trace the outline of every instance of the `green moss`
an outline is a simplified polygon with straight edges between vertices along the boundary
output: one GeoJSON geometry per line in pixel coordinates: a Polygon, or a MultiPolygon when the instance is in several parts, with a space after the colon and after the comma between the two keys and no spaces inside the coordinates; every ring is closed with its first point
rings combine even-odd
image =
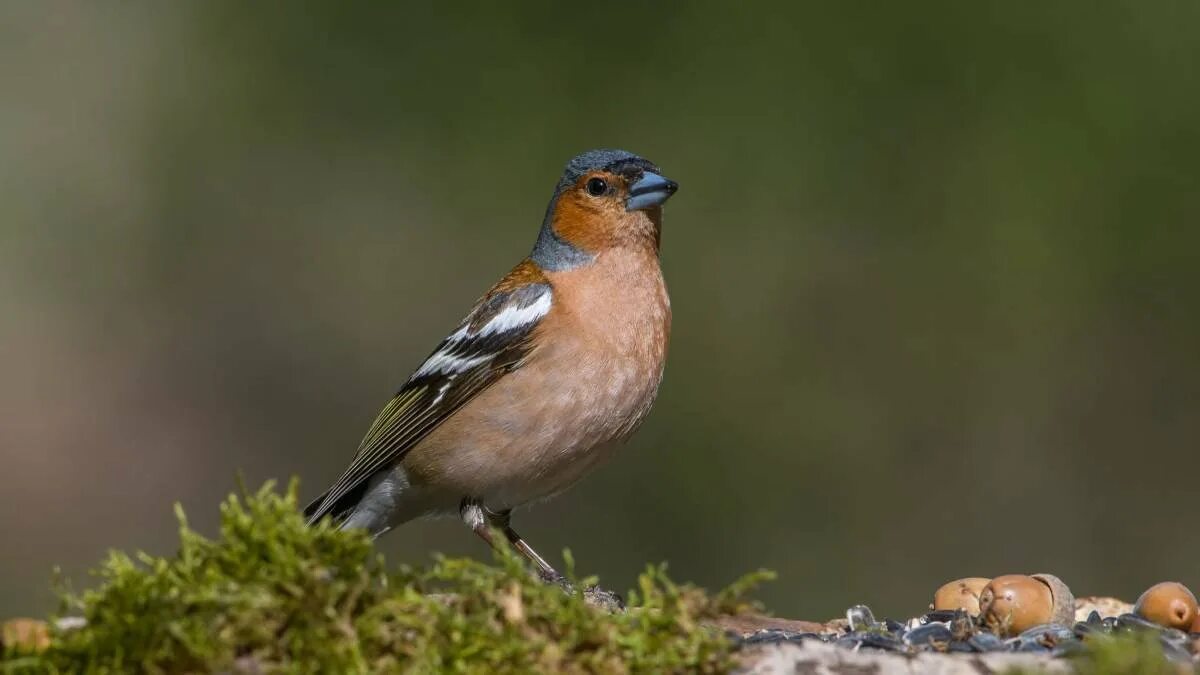
{"type": "MultiPolygon", "coordinates": [[[[1146,632],[1133,632],[1107,636],[1096,636],[1086,641],[1087,648],[1070,658],[1076,675],[1177,675],[1195,672],[1190,665],[1173,663],[1166,658],[1156,635],[1146,632]]],[[[1007,675],[1038,675],[1043,670],[1011,670],[1007,675]]]]}
{"type": "Polygon", "coordinates": [[[741,608],[741,593],[767,576],[754,574],[716,596],[670,582],[662,567],[650,567],[641,577],[625,614],[610,615],[588,606],[581,596],[533,581],[520,560],[502,553],[494,566],[463,559],[438,558],[430,567],[387,569],[364,534],[306,525],[298,514],[294,486],[281,496],[268,485],[256,494],[230,498],[222,505],[220,535],[212,541],[190,530],[180,509],[180,550],[170,558],[112,553],[99,571],[99,587],[80,594],[64,593],[63,615],[84,616],[87,627],[55,635],[51,648],[37,656],[5,657],[4,671],[95,673],[215,671],[279,672],[513,672],[534,670],[619,672],[722,671],[731,666],[731,643],[719,632],[699,627],[699,621],[741,608]]]}
{"type": "Polygon", "coordinates": [[[1099,637],[1088,641],[1089,648],[1074,659],[1077,670],[1081,675],[1175,675],[1194,672],[1189,666],[1171,663],[1166,657],[1156,635],[1149,633],[1139,633],[1135,632],[1109,637],[1099,637]]]}

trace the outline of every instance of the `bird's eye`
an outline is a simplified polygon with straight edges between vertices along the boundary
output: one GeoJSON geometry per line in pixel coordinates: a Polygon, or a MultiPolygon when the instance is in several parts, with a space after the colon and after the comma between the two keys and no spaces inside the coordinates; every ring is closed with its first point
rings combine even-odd
{"type": "Polygon", "coordinates": [[[589,194],[594,197],[598,197],[604,195],[608,189],[608,185],[606,181],[597,177],[593,177],[586,182],[586,189],[589,194]]]}

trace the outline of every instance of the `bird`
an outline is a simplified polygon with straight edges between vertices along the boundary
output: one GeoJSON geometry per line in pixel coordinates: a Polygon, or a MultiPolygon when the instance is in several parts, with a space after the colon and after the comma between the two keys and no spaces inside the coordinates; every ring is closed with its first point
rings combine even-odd
{"type": "Polygon", "coordinates": [[[663,376],[671,325],[670,301],[659,262],[663,205],[679,188],[655,164],[631,152],[597,148],[570,159],[555,186],[532,251],[487,292],[400,387],[368,429],[348,467],[332,485],[303,510],[310,525],[330,517],[340,529],[364,529],[373,539],[404,523],[418,518],[454,515],[493,548],[502,547],[498,532],[549,581],[564,578],[511,527],[512,510],[558,495],[612,455],[613,449],[635,432],[650,411],[663,376]]]}

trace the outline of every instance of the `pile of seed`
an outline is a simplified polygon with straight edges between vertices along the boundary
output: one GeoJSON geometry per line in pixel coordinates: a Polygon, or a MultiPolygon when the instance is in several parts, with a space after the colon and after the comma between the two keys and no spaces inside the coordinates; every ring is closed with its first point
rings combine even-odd
{"type": "Polygon", "coordinates": [[[956,580],[938,589],[928,613],[902,622],[889,619],[878,620],[865,604],[848,608],[845,621],[830,622],[822,632],[798,632],[768,628],[740,637],[742,646],[816,641],[857,651],[866,650],[915,654],[924,652],[977,654],[995,652],[1030,653],[1053,657],[1069,656],[1084,649],[1084,642],[1097,636],[1137,632],[1156,636],[1167,658],[1178,663],[1194,664],[1200,661],[1200,613],[1195,596],[1183,584],[1167,581],[1149,588],[1138,600],[1132,611],[1106,617],[1092,609],[1083,620],[1076,621],[1074,598],[1066,584],[1053,575],[1039,574],[956,580]]]}

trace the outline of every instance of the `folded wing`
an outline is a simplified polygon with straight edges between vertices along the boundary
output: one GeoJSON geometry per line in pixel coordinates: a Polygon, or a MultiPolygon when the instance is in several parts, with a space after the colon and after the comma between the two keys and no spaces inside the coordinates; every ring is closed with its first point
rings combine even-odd
{"type": "Polygon", "coordinates": [[[305,515],[311,524],[328,515],[340,520],[351,514],[374,474],[395,466],[409,450],[457,410],[507,373],[519,367],[533,349],[533,332],[552,306],[553,296],[550,286],[531,263],[526,262],[516,268],[485,296],[458,328],[440,343],[433,353],[413,374],[381,412],[366,434],[353,461],[334,485],[305,509],[305,515]]]}

